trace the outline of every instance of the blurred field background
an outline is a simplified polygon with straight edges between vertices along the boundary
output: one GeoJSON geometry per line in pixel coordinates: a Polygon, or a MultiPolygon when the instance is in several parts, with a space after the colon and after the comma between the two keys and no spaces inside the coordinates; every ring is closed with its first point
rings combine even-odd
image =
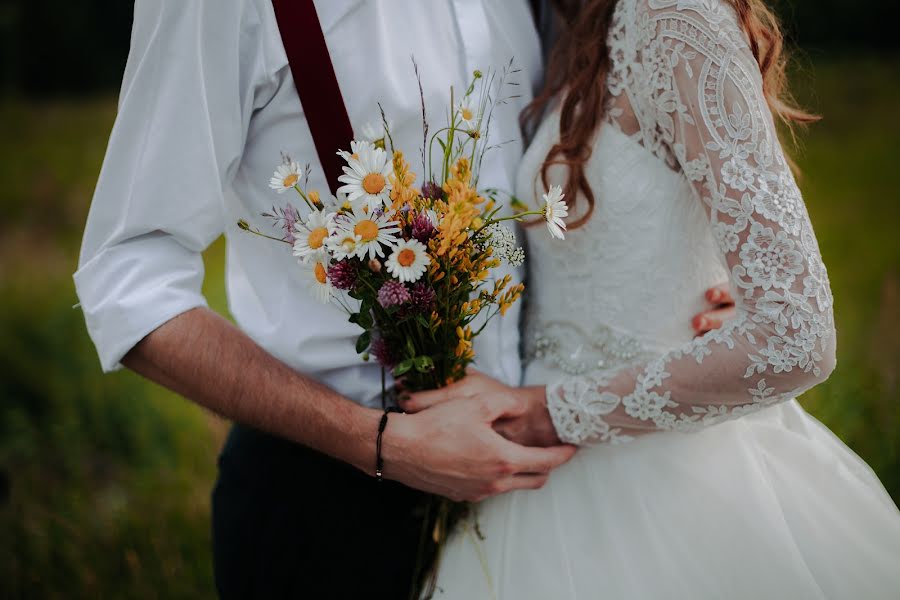
{"type": "MultiPolygon", "coordinates": [[[[181,399],[128,373],[102,376],[79,311],[70,276],[76,266],[80,235],[115,113],[116,91],[127,51],[131,3],[109,0],[14,0],[0,5],[0,292],[0,592],[1,598],[213,598],[207,501],[215,473],[215,459],[227,425],[181,399]]],[[[896,501],[900,501],[900,198],[897,186],[900,163],[900,55],[890,29],[898,14],[892,3],[811,0],[778,3],[794,43],[802,48],[793,75],[795,92],[802,104],[825,117],[804,136],[795,155],[803,173],[802,186],[832,280],[839,332],[839,367],[830,380],[802,397],[803,405],[839,435],[874,468],[896,501]]],[[[215,309],[226,312],[223,282],[223,246],[221,239],[206,252],[208,298],[215,309]]]]}

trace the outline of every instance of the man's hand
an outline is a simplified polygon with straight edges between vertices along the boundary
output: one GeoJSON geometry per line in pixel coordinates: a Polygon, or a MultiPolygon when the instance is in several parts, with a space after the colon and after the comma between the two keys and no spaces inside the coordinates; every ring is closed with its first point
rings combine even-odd
{"type": "Polygon", "coordinates": [[[403,406],[419,413],[391,415],[384,437],[385,476],[415,488],[425,490],[457,500],[475,501],[517,489],[537,489],[545,484],[551,471],[571,459],[577,449],[572,446],[558,444],[547,448],[524,447],[505,438],[492,428],[495,422],[519,418],[523,415],[524,399],[514,394],[457,396],[452,403],[437,399],[444,390],[413,395],[403,406]]]}
{"type": "Polygon", "coordinates": [[[721,284],[706,291],[705,298],[710,305],[707,310],[696,315],[692,320],[692,326],[697,336],[701,336],[710,331],[722,327],[723,323],[735,316],[735,303],[730,291],[728,284],[721,284]]]}
{"type": "Polygon", "coordinates": [[[522,446],[547,447],[561,445],[546,405],[545,388],[541,386],[518,388],[507,386],[471,368],[466,378],[450,386],[437,390],[413,394],[408,400],[401,400],[401,407],[408,412],[419,412],[450,400],[475,399],[491,404],[502,403],[509,407],[506,413],[494,421],[493,428],[504,437],[522,446]]]}

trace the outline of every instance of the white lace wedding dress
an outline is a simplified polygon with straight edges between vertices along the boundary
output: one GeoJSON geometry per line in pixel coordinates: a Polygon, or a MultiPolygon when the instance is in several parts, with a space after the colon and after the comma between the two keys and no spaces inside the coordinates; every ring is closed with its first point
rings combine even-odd
{"type": "MultiPolygon", "coordinates": [[[[758,67],[725,0],[619,0],[609,38],[613,67],[607,83],[612,97],[608,121],[598,133],[587,171],[598,205],[589,222],[560,241],[550,239],[542,228],[529,231],[530,294],[526,330],[528,357],[525,385],[548,384],[548,403],[561,438],[584,447],[571,462],[556,471],[544,489],[500,496],[478,506],[481,540],[472,521],[462,524],[448,544],[438,574],[438,600],[706,599],[900,599],[900,513],[868,466],[795,402],[795,397],[826,378],[834,367],[835,335],[828,279],[805,208],[778,141],[764,97],[758,67]],[[738,300],[739,316],[720,330],[694,341],[688,322],[702,307],[702,290],[728,279],[738,300]]],[[[522,164],[517,194],[524,199],[540,195],[539,167],[558,134],[558,114],[547,116],[522,164]]],[[[562,183],[563,172],[554,172],[550,183],[562,183]]]]}

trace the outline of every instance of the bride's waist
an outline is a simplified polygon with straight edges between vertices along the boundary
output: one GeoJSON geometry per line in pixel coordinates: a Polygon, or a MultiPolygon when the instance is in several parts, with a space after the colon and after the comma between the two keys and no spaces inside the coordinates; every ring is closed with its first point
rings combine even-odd
{"type": "Polygon", "coordinates": [[[579,375],[590,372],[609,370],[613,371],[630,366],[643,363],[670,350],[680,346],[691,339],[689,330],[683,331],[679,328],[660,327],[652,336],[647,334],[645,328],[629,329],[604,323],[580,324],[563,321],[546,320],[528,323],[524,332],[524,356],[527,370],[534,372],[544,372],[548,375],[561,372],[570,375],[579,375]]]}

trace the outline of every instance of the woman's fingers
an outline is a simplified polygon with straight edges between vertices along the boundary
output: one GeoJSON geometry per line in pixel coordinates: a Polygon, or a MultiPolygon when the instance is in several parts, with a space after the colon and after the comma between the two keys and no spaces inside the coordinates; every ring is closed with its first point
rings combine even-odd
{"type": "Polygon", "coordinates": [[[705,295],[707,301],[711,304],[715,306],[726,304],[735,304],[731,294],[730,286],[726,283],[723,283],[708,289],[705,295]]]}
{"type": "Polygon", "coordinates": [[[721,327],[725,321],[734,316],[735,303],[728,284],[720,284],[707,290],[705,297],[706,301],[713,306],[709,309],[696,315],[692,320],[692,327],[698,337],[710,331],[721,327]]]}
{"type": "Polygon", "coordinates": [[[697,335],[703,335],[712,330],[720,328],[723,324],[735,315],[735,306],[726,306],[699,314],[693,320],[692,325],[697,335]]]}

